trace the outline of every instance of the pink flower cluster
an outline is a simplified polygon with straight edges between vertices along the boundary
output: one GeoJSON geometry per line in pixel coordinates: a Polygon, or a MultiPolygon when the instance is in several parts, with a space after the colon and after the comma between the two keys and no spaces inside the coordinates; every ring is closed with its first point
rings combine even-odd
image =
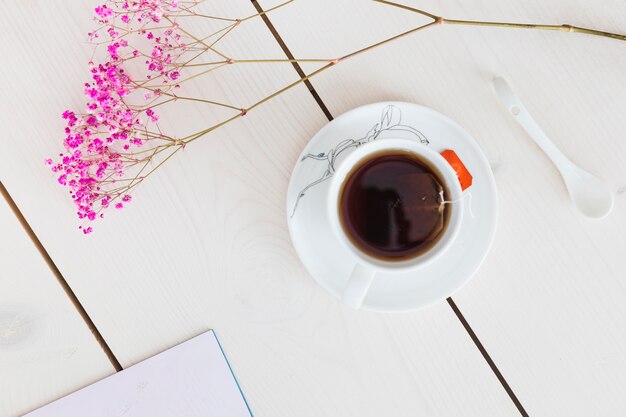
{"type": "MultiPolygon", "coordinates": [[[[93,82],[85,84],[85,95],[89,100],[86,105],[86,112],[78,114],[68,109],[61,115],[66,122],[64,146],[68,152],[59,154],[60,161],[55,164],[50,159],[46,162],[52,166],[52,171],[60,174],[57,181],[62,185],[67,186],[78,209],[78,218],[94,221],[101,208],[107,208],[114,196],[108,193],[104,186],[115,183],[115,179],[124,176],[124,169],[130,160],[121,153],[130,150],[131,146],[138,148],[143,145],[144,138],[139,129],[145,122],[141,119],[138,111],[132,109],[123,102],[122,98],[129,93],[131,88],[129,80],[122,69],[112,61],[92,67],[93,82]]],[[[87,227],[82,229],[86,234],[92,231],[92,227],[87,227]]],[[[127,195],[123,195],[122,200],[130,201],[127,195]]]]}
{"type": "MultiPolygon", "coordinates": [[[[148,88],[144,86],[145,82],[159,77],[164,85],[174,82],[180,77],[180,67],[176,61],[184,52],[186,47],[175,23],[164,29],[149,27],[162,21],[167,14],[177,11],[178,5],[176,0],[155,0],[111,1],[95,9],[96,18],[102,27],[88,35],[91,39],[101,38],[101,33],[105,32],[106,58],[103,63],[97,64],[90,62],[92,80],[84,85],[84,94],[87,99],[85,110],[81,112],[67,110],[61,115],[66,122],[64,146],[67,152],[59,154],[57,161],[47,158],[46,162],[58,176],[58,183],[67,187],[77,208],[78,218],[88,221],[103,217],[103,210],[112,206],[119,209],[132,200],[128,192],[142,177],[133,172],[145,159],[146,151],[140,150],[147,142],[159,139],[160,131],[156,125],[159,117],[149,105],[162,94],[161,88],[148,88]],[[128,69],[130,61],[141,59],[145,65],[142,79],[132,77],[128,69]],[[142,104],[132,104],[132,94],[141,91],[142,104]],[[143,48],[131,47],[130,42],[143,42],[143,48]]],[[[92,226],[79,226],[85,234],[92,233],[92,226]]]]}

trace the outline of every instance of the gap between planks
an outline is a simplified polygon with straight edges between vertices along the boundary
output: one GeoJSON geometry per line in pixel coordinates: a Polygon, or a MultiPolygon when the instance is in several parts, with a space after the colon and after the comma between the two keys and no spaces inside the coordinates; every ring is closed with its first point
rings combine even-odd
{"type": "Polygon", "coordinates": [[[470,337],[495,375],[518,410],[523,417],[530,417],[510,386],[504,377],[471,327],[456,304],[451,297],[446,300],[470,337]]]}
{"type": "Polygon", "coordinates": [[[92,334],[96,339],[99,345],[117,373],[123,369],[120,363],[112,351],[70,286],[39,239],[15,202],[2,182],[0,182],[0,192],[10,207],[12,211],[40,254],[64,291],[69,298],[72,304],[92,334]]]}
{"type": "MultiPolygon", "coordinates": [[[[518,410],[523,417],[530,417],[510,386],[473,330],[452,298],[450,297],[446,300],[460,322],[487,363],[518,410]]],[[[267,15],[256,0],[251,0],[252,3],[273,36],[287,57],[292,60],[295,58],[267,15]]],[[[328,120],[332,121],[333,117],[325,104],[315,89],[310,80],[306,79],[304,83],[328,120]]],[[[299,77],[305,78],[306,75],[298,63],[294,61],[292,64],[299,77]]]]}

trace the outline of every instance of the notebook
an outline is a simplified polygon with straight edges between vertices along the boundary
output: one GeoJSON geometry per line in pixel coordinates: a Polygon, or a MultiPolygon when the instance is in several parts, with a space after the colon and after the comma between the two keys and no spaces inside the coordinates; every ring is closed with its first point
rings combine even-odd
{"type": "Polygon", "coordinates": [[[24,417],[205,417],[252,417],[252,414],[219,343],[213,331],[209,331],[159,354],[30,413],[24,417]]]}

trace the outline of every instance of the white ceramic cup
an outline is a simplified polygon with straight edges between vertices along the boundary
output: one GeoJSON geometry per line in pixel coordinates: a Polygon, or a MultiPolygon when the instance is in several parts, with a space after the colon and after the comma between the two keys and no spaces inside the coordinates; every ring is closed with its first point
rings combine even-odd
{"type": "Polygon", "coordinates": [[[450,247],[457,235],[460,228],[463,214],[463,207],[462,190],[456,173],[446,160],[438,153],[421,143],[404,139],[380,139],[360,146],[345,158],[335,172],[330,184],[327,210],[331,226],[335,235],[350,252],[355,265],[348,283],[343,291],[341,301],[348,306],[355,308],[360,307],[377,273],[403,273],[414,270],[419,273],[418,269],[438,258],[450,247]],[[373,258],[356,247],[347,236],[340,221],[340,194],[343,184],[355,166],[372,154],[382,151],[392,151],[394,150],[415,154],[421,159],[428,161],[443,182],[448,193],[445,197],[446,201],[451,201],[450,214],[446,228],[435,244],[427,251],[413,258],[397,261],[389,261],[373,258]]]}

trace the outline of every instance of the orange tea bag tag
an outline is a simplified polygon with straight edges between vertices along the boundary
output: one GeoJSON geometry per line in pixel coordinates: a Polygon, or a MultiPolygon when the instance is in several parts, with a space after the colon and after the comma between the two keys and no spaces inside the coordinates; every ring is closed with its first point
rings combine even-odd
{"type": "Polygon", "coordinates": [[[472,185],[473,177],[462,162],[456,153],[452,150],[447,150],[441,152],[441,156],[449,163],[456,173],[463,191],[472,185]]]}

